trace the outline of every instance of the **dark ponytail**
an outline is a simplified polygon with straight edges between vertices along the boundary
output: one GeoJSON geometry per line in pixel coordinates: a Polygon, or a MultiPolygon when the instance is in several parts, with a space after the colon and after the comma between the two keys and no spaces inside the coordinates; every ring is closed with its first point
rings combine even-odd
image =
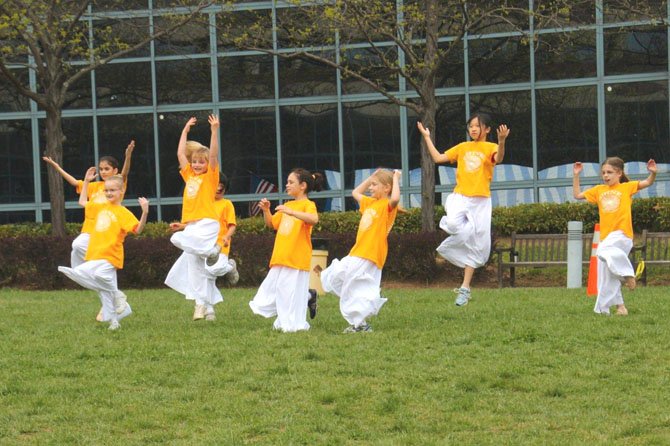
{"type": "Polygon", "coordinates": [[[621,173],[620,183],[624,183],[630,181],[624,171],[624,162],[622,158],[616,157],[609,157],[602,163],[601,167],[605,165],[610,165],[615,169],[620,171],[621,173]]]}
{"type": "Polygon", "coordinates": [[[306,194],[312,191],[316,191],[317,192],[323,189],[323,186],[325,182],[325,178],[323,174],[317,172],[313,173],[303,168],[293,168],[290,173],[295,174],[298,178],[299,183],[305,182],[307,186],[305,192],[306,194]]]}

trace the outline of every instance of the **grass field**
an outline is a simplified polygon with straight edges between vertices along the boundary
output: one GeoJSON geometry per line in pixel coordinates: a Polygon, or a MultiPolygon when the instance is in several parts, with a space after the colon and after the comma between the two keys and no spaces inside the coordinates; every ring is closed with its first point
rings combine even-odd
{"type": "Polygon", "coordinates": [[[217,307],[217,322],[191,322],[192,306],[170,290],[127,290],[134,312],[116,333],[93,321],[100,302],[88,291],[36,292],[2,289],[0,295],[0,445],[27,444],[349,445],[575,444],[670,445],[670,372],[669,287],[648,287],[626,294],[629,317],[605,317],[592,313],[593,300],[585,297],[584,289],[536,288],[474,290],[469,306],[455,308],[451,291],[437,288],[387,289],[388,303],[373,321],[374,333],[340,334],[345,325],[333,296],[321,298],[319,313],[309,332],[283,334],[271,330],[272,321],[253,315],[246,304],[255,290],[225,290],[226,301],[217,307]]]}

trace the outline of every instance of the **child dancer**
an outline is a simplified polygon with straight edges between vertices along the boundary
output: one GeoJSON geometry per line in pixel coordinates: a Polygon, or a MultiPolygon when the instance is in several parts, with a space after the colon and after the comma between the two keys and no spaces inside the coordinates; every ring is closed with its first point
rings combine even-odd
{"type": "MultiPolygon", "coordinates": [[[[107,201],[104,191],[104,184],[106,179],[118,174],[118,161],[113,156],[104,156],[99,159],[98,170],[101,181],[92,181],[88,184],[87,193],[87,200],[98,203],[103,203],[107,201]]],[[[71,262],[71,268],[75,268],[84,262],[90,239],[90,233],[94,225],[94,217],[88,214],[85,207],[84,216],[84,220],[80,234],[72,241],[71,262]]],[[[76,179],[68,173],[57,163],[50,157],[44,156],[42,159],[58,171],[63,178],[71,185],[75,187],[77,194],[81,192],[83,185],[83,181],[76,179]]],[[[135,141],[131,140],[126,149],[124,162],[121,173],[123,180],[122,200],[127,186],[127,180],[131,164],[131,159],[133,151],[135,147],[135,141]]],[[[103,321],[101,308],[96,317],[96,321],[103,321]]],[[[117,299],[125,299],[126,295],[120,290],[117,299]]]]}
{"type": "MultiPolygon", "coordinates": [[[[185,229],[172,235],[171,242],[184,252],[184,261],[177,260],[171,269],[165,281],[167,285],[179,292],[195,299],[197,313],[207,305],[212,306],[223,299],[215,286],[216,293],[212,290],[205,271],[205,260],[212,265],[217,261],[221,248],[216,244],[220,226],[214,202],[219,176],[219,158],[218,136],[219,120],[217,116],[211,114],[208,119],[211,131],[210,149],[194,141],[188,141],[187,137],[191,127],[197,123],[196,118],[192,117],[187,122],[182,132],[178,146],[177,154],[180,166],[180,173],[185,182],[181,223],[171,224],[172,229],[185,229]]],[[[199,314],[194,314],[194,319],[199,318],[199,314]]]]}
{"type": "Polygon", "coordinates": [[[320,275],[324,291],[335,293],[340,299],[340,310],[346,321],[350,324],[343,333],[368,332],[373,330],[367,322],[368,318],[377,314],[387,299],[380,296],[380,286],[383,266],[387,257],[388,247],[387,237],[396,218],[400,198],[399,179],[402,172],[395,170],[392,175],[388,170],[377,169],[374,173],[355,188],[352,192],[352,196],[360,205],[361,219],[359,225],[355,244],[349,254],[341,260],[335,259],[320,275]],[[368,189],[372,197],[363,195],[368,189]]]}
{"type": "Polygon", "coordinates": [[[632,195],[654,183],[658,167],[653,159],[648,161],[647,168],[649,175],[644,181],[630,181],[624,172],[624,161],[617,157],[608,157],[601,167],[601,173],[604,184],[598,185],[581,192],[579,176],[583,168],[581,162],[576,162],[573,168],[573,195],[575,199],[583,199],[598,204],[601,240],[596,253],[598,259],[597,276],[598,295],[593,312],[609,315],[609,307],[617,305],[616,315],[627,315],[628,311],[624,304],[621,289],[622,280],[631,290],[636,287],[635,274],[628,256],[633,244],[632,211],[632,195]]]}
{"type": "Polygon", "coordinates": [[[308,199],[308,192],[321,190],[324,178],[322,174],[313,174],[303,168],[295,168],[287,177],[286,192],[294,199],[278,206],[274,215],[270,210],[270,202],[264,198],[259,202],[267,226],[277,231],[269,271],[253,299],[249,304],[253,312],[266,318],[277,316],[272,327],[283,332],[293,332],[301,330],[308,330],[310,326],[306,319],[306,310],[310,296],[314,298],[316,294],[309,291],[309,273],[312,250],[311,237],[312,227],[319,222],[315,203],[308,199]]]}
{"type": "Polygon", "coordinates": [[[117,174],[105,180],[104,191],[107,201],[100,203],[88,200],[87,195],[88,184],[96,177],[95,167],[91,167],[86,174],[80,195],[79,203],[84,206],[94,222],[90,234],[90,240],[84,262],[75,268],[59,267],[59,271],[82,286],[98,292],[103,307],[103,320],[110,322],[109,330],[118,330],[120,320],[131,314],[132,310],[125,299],[120,300],[116,298],[118,294],[116,270],[123,268],[124,255],[123,242],[128,232],[141,233],[146,223],[149,207],[148,199],[142,197],[138,199],[142,212],[139,222],[129,210],[121,205],[124,188],[123,178],[117,174]]]}
{"type": "Polygon", "coordinates": [[[470,283],[476,268],[483,266],[489,258],[491,237],[490,233],[492,208],[490,195],[490,185],[494,166],[502,162],[505,151],[505,142],[510,132],[506,125],[500,125],[497,130],[498,144],[487,142],[487,137],[490,132],[490,117],[483,113],[477,113],[468,120],[468,132],[472,141],[463,142],[447,150],[442,154],[436,149],[430,137],[430,131],[417,121],[417,126],[424,139],[426,147],[435,163],[457,162],[456,175],[456,186],[453,192],[447,197],[445,205],[446,216],[441,219],[440,227],[450,235],[437,249],[438,253],[452,264],[464,269],[464,277],[461,286],[454,290],[458,295],[454,303],[458,306],[466,305],[471,297],[470,283]]]}
{"type": "MultiPolygon", "coordinates": [[[[209,299],[205,302],[187,294],[189,290],[186,269],[187,271],[188,254],[184,253],[180,256],[172,270],[172,275],[168,277],[169,285],[184,294],[187,299],[196,301],[193,320],[202,320],[212,321],[216,319],[214,305],[224,300],[216,286],[216,278],[220,276],[226,276],[231,285],[235,285],[240,280],[235,261],[228,258],[232,237],[236,228],[236,219],[234,207],[231,201],[223,198],[228,186],[228,178],[221,172],[217,189],[215,205],[220,226],[217,243],[221,249],[218,259],[213,265],[207,265],[203,259],[209,299]]],[[[171,225],[171,229],[175,231],[184,229],[185,225],[177,223],[171,225]]]]}

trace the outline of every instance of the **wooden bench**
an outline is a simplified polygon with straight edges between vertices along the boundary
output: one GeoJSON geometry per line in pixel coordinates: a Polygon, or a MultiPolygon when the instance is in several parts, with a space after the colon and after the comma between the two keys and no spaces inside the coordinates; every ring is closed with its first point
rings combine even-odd
{"type": "Polygon", "coordinates": [[[647,284],[647,267],[657,265],[670,265],[670,232],[649,232],[644,229],[638,242],[631,252],[633,264],[637,264],[642,259],[645,263],[645,269],[639,281],[645,285],[647,284]]]}
{"type": "MultiPolygon", "coordinates": [[[[498,286],[503,288],[503,276],[504,270],[509,269],[510,286],[515,287],[515,272],[518,267],[538,267],[567,266],[567,256],[568,234],[522,234],[512,233],[510,247],[495,247],[498,257],[498,286]]],[[[582,264],[589,266],[593,234],[582,234],[582,264]]]]}

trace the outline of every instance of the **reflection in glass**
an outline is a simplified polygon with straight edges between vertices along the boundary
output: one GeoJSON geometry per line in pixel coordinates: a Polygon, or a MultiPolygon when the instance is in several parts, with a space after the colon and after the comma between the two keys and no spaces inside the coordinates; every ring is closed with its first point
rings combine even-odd
{"type": "Polygon", "coordinates": [[[311,8],[304,7],[296,8],[291,7],[285,8],[277,8],[276,13],[277,42],[279,48],[299,48],[328,45],[334,45],[335,31],[332,27],[332,22],[325,19],[323,14],[324,6],[315,6],[311,8]]]}
{"type": "Polygon", "coordinates": [[[224,57],[218,58],[219,86],[220,96],[221,100],[263,99],[274,98],[274,78],[273,73],[274,69],[272,56],[268,55],[256,55],[252,56],[244,56],[224,57]]]}
{"type": "Polygon", "coordinates": [[[668,86],[666,81],[658,82],[648,82],[617,84],[606,85],[606,118],[607,156],[619,156],[626,162],[635,161],[645,162],[651,158],[655,159],[659,163],[670,163],[670,141],[668,133],[668,86]]]}
{"type": "MultiPolygon", "coordinates": [[[[93,117],[82,117],[80,118],[63,118],[62,123],[63,131],[66,139],[63,145],[63,159],[61,165],[62,168],[76,179],[83,179],[86,171],[90,167],[95,166],[93,130],[93,117]]],[[[42,195],[45,201],[49,200],[47,168],[51,168],[41,160],[42,166],[41,170],[42,190],[42,195]]],[[[66,201],[77,201],[79,197],[74,188],[67,183],[64,183],[64,195],[66,201]]],[[[41,147],[44,148],[46,144],[44,121],[42,118],[39,122],[41,147]]],[[[103,156],[108,153],[102,153],[103,156]]]]}
{"type": "Polygon", "coordinates": [[[260,10],[254,10],[232,11],[226,10],[216,15],[217,41],[218,51],[232,51],[239,48],[238,40],[248,41],[258,48],[272,48],[272,24],[271,9],[262,9],[260,10]]]}
{"type": "MultiPolygon", "coordinates": [[[[115,53],[124,48],[110,44],[117,40],[124,45],[131,47],[145,40],[149,37],[149,18],[145,17],[132,19],[127,17],[123,18],[113,18],[109,16],[105,16],[104,18],[94,21],[94,44],[102,47],[104,54],[115,53]]],[[[150,43],[148,41],[146,44],[134,51],[122,57],[141,57],[150,55],[149,47],[150,43]]],[[[155,32],[160,31],[156,28],[155,32]]]]}
{"type": "Polygon", "coordinates": [[[149,62],[138,62],[136,63],[112,63],[102,66],[95,71],[96,95],[96,103],[98,107],[116,107],[140,105],[151,105],[152,101],[151,78],[151,67],[149,62]],[[128,81],[130,76],[133,81],[128,81]]]}
{"type": "MultiPolygon", "coordinates": [[[[332,95],[336,94],[336,70],[321,63],[310,60],[302,59],[291,59],[279,58],[279,88],[281,97],[302,97],[328,95],[332,95]]],[[[327,53],[317,53],[318,56],[332,59],[335,55],[327,53]]]]}
{"type": "MultiPolygon", "coordinates": [[[[0,121],[0,191],[0,203],[11,203],[34,202],[34,181],[32,148],[31,125],[29,119],[19,121],[0,121]]],[[[35,219],[33,214],[31,219],[35,219]]]]}
{"type": "MultiPolygon", "coordinates": [[[[199,14],[193,19],[185,24],[155,40],[154,44],[156,55],[178,55],[197,54],[208,53],[210,40],[209,34],[210,28],[208,24],[208,15],[199,14]]],[[[160,31],[174,26],[177,21],[183,20],[183,16],[163,16],[154,18],[154,32],[160,32],[160,31]]]]}
{"type": "Polygon", "coordinates": [[[4,224],[19,223],[26,222],[35,221],[35,211],[14,211],[10,212],[8,211],[0,212],[0,224],[4,224]]]}
{"type": "Polygon", "coordinates": [[[135,148],[132,155],[132,161],[125,198],[135,198],[139,196],[150,197],[156,196],[156,184],[154,138],[153,133],[153,119],[151,114],[135,114],[131,115],[107,116],[98,116],[98,142],[100,154],[112,154],[119,162],[120,170],[123,165],[125,157],[125,150],[131,140],[135,140],[135,148]]]}
{"type": "Polygon", "coordinates": [[[526,41],[519,36],[511,36],[500,38],[482,38],[468,41],[470,82],[474,85],[485,85],[497,83],[518,82],[529,82],[530,75],[529,64],[530,56],[529,47],[526,41]]]}
{"type": "Polygon", "coordinates": [[[535,55],[535,74],[537,80],[552,80],[572,78],[590,77],[596,75],[596,62],[595,31],[589,30],[585,31],[576,31],[568,34],[560,33],[539,34],[535,55]]]}
{"type": "MultiPolygon", "coordinates": [[[[0,75],[0,112],[4,112],[25,111],[29,110],[29,100],[24,96],[19,94],[13,84],[9,83],[4,76],[0,75]]],[[[24,69],[12,69],[11,72],[21,83],[23,85],[27,87],[29,83],[28,76],[28,70],[24,69]]]]}
{"type": "Polygon", "coordinates": [[[63,109],[71,109],[92,108],[92,99],[91,76],[90,74],[86,74],[81,78],[71,85],[65,95],[65,100],[63,109]]]}
{"type": "Polygon", "coordinates": [[[605,51],[605,75],[651,72],[665,72],[668,68],[667,28],[663,27],[628,27],[621,29],[605,29],[604,33],[605,51]]]}
{"type": "Polygon", "coordinates": [[[603,14],[605,23],[634,21],[635,20],[645,20],[652,19],[659,20],[667,17],[667,0],[628,0],[624,2],[617,0],[602,0],[603,6],[603,14]]]}
{"type": "MultiPolygon", "coordinates": [[[[398,76],[395,71],[398,61],[396,48],[392,46],[376,46],[378,47],[359,48],[351,49],[344,51],[342,58],[342,64],[352,71],[360,74],[364,77],[380,87],[383,91],[397,91],[399,87],[398,76]]],[[[344,94],[353,94],[379,91],[353,76],[348,75],[344,71],[342,74],[342,89],[344,94]]]]}
{"type": "Polygon", "coordinates": [[[157,100],[159,104],[194,103],[203,102],[212,102],[212,96],[211,73],[209,59],[191,59],[167,61],[156,61],[157,100]]]}
{"type": "MultiPolygon", "coordinates": [[[[592,162],[598,163],[598,125],[596,100],[597,96],[595,87],[591,86],[554,89],[546,89],[538,90],[536,94],[537,110],[537,122],[538,178],[552,178],[544,174],[542,170],[563,165],[571,165],[578,160],[583,163],[592,162]]],[[[512,145],[514,140],[510,138],[510,152],[514,150],[512,145]]],[[[573,174],[569,169],[568,178],[573,174]]]]}
{"type": "Polygon", "coordinates": [[[399,121],[399,108],[394,104],[378,101],[380,102],[356,102],[343,104],[343,124],[345,169],[345,188],[352,188],[363,179],[378,167],[401,168],[399,121]]]}
{"type": "Polygon", "coordinates": [[[463,41],[458,42],[442,42],[438,44],[439,49],[442,53],[440,66],[436,75],[436,88],[441,88],[460,87],[464,86],[464,52],[463,41]]]}

